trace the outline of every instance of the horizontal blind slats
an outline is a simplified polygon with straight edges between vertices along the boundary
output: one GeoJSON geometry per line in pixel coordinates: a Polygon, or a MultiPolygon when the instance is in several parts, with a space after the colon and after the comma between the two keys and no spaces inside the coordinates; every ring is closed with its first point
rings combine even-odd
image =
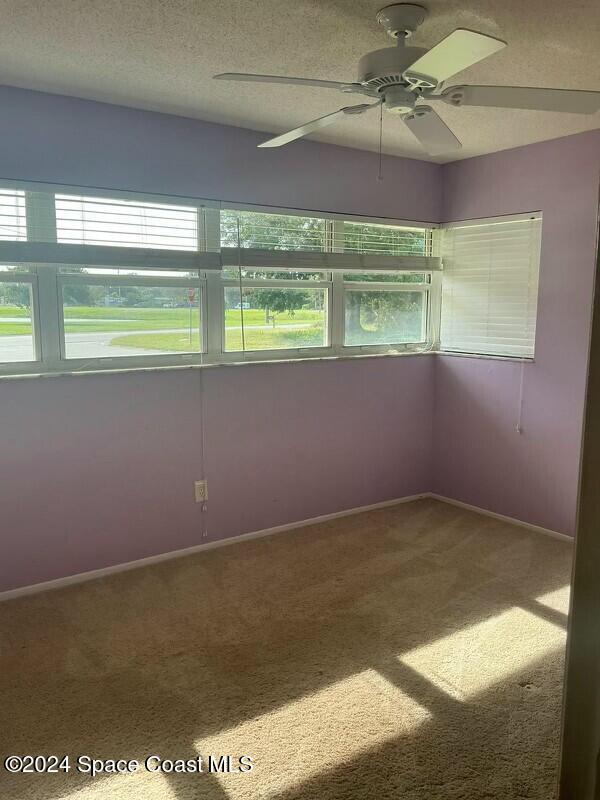
{"type": "Polygon", "coordinates": [[[442,296],[441,347],[446,351],[529,357],[534,356],[541,219],[537,218],[504,223],[500,221],[474,225],[454,226],[444,231],[442,246],[443,275],[442,296]]]}
{"type": "Polygon", "coordinates": [[[55,198],[56,222],[56,238],[59,243],[79,244],[173,250],[189,250],[194,251],[199,249],[198,226],[198,210],[189,207],[166,204],[147,203],[125,200],[58,194],[55,198]]]}
{"type": "Polygon", "coordinates": [[[26,218],[25,195],[24,191],[10,190],[0,190],[0,240],[7,241],[22,241],[27,239],[27,223],[26,218]]]}

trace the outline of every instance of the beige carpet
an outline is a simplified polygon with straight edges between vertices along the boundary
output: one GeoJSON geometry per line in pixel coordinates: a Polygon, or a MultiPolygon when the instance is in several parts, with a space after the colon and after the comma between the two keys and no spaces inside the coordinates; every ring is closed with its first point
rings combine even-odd
{"type": "Polygon", "coordinates": [[[571,545],[428,499],[214,550],[77,586],[0,604],[1,659],[0,748],[3,754],[71,754],[71,772],[48,775],[11,775],[0,768],[1,800],[45,800],[49,798],[171,800],[338,800],[457,800],[553,798],[556,774],[571,545]],[[252,756],[255,768],[247,774],[167,774],[146,772],[92,777],[75,771],[75,757],[143,759],[152,753],[168,759],[227,754],[252,756]]]}

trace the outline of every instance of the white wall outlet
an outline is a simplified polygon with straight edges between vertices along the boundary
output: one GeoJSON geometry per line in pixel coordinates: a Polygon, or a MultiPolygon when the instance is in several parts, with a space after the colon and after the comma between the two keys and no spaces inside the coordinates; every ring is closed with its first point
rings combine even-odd
{"type": "Polygon", "coordinates": [[[207,481],[205,480],[200,480],[194,482],[195,496],[195,503],[203,503],[208,500],[207,481]]]}

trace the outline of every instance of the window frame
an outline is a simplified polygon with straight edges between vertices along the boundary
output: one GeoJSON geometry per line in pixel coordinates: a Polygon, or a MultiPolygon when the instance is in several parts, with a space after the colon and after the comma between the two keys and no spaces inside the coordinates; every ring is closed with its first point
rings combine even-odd
{"type": "Polygon", "coordinates": [[[319,289],[325,292],[326,302],[323,306],[326,310],[325,325],[325,336],[326,344],[322,346],[290,348],[275,348],[255,350],[225,350],[226,335],[225,300],[225,293],[228,288],[239,289],[241,283],[233,278],[221,278],[221,291],[223,312],[221,316],[221,325],[222,345],[219,357],[222,361],[233,356],[235,361],[239,361],[240,357],[244,359],[253,359],[261,355],[276,359],[278,354],[286,353],[285,358],[291,358],[291,353],[300,353],[329,352],[331,345],[331,327],[330,322],[332,311],[333,284],[331,280],[309,280],[303,281],[299,279],[294,280],[278,279],[252,279],[242,278],[242,289],[250,288],[275,289],[319,289]]]}
{"type": "MultiPolygon", "coordinates": [[[[93,253],[92,273],[68,272],[69,265],[54,262],[29,264],[30,270],[17,273],[0,273],[0,281],[10,274],[10,281],[31,283],[33,333],[36,361],[0,363],[0,375],[55,373],[154,368],[339,357],[359,357],[365,355],[429,352],[433,343],[432,334],[437,324],[432,314],[434,286],[439,275],[435,270],[435,225],[398,220],[244,204],[234,204],[199,199],[91,188],[2,181],[0,187],[25,190],[28,239],[25,244],[38,243],[38,249],[51,251],[56,241],[55,194],[64,194],[193,207],[198,213],[198,251],[206,256],[207,269],[191,268],[189,258],[197,251],[183,250],[179,270],[188,272],[189,277],[144,275],[145,268],[137,262],[120,265],[123,270],[135,270],[136,274],[100,273],[101,268],[116,270],[118,255],[112,246],[81,245],[82,254],[93,253]],[[225,288],[239,288],[239,279],[224,277],[212,262],[220,258],[221,240],[220,209],[316,218],[325,220],[324,263],[329,264],[327,253],[336,268],[304,266],[308,270],[324,272],[324,280],[242,279],[242,288],[263,287],[321,289],[327,292],[326,344],[322,346],[263,350],[225,351],[225,288]],[[75,283],[93,285],[152,286],[179,287],[193,285],[199,293],[201,350],[191,353],[167,353],[163,355],[114,356],[67,358],[63,301],[63,286],[75,283]],[[424,316],[426,335],[423,342],[376,345],[346,345],[344,328],[346,291],[363,287],[362,283],[353,281],[347,289],[342,275],[359,267],[348,267],[344,259],[344,222],[396,226],[425,232],[427,256],[391,256],[378,271],[390,271],[389,263],[398,264],[397,271],[426,272],[430,281],[426,287],[416,283],[399,285],[371,282],[363,285],[366,291],[426,291],[427,306],[424,316]],[[100,264],[97,259],[102,257],[98,251],[106,252],[106,263],[100,264]]],[[[178,251],[168,251],[169,265],[177,271],[178,251]]],[[[287,260],[280,270],[271,261],[265,268],[280,271],[292,268],[287,260]]],[[[149,271],[162,271],[165,267],[156,264],[145,267],[149,271]]],[[[298,250],[299,261],[310,251],[298,250]]],[[[157,250],[157,258],[164,257],[166,250],[157,250]]],[[[288,255],[297,251],[273,250],[288,255]]],[[[350,250],[350,255],[356,259],[356,250],[350,250]]],[[[2,263],[9,263],[2,254],[2,263]]],[[[372,260],[367,269],[374,269],[372,260]]]]}
{"type": "Polygon", "coordinates": [[[0,369],[5,368],[8,373],[18,373],[22,371],[30,371],[36,368],[43,368],[44,363],[39,307],[40,309],[38,278],[36,269],[31,265],[24,265],[25,269],[21,272],[0,272],[0,283],[10,283],[29,284],[30,290],[30,313],[32,329],[32,340],[34,359],[25,361],[12,361],[0,362],[0,369]]]}
{"type": "MultiPolygon", "coordinates": [[[[343,306],[345,318],[346,300],[347,294],[353,291],[389,293],[413,293],[418,292],[424,294],[424,306],[421,321],[421,332],[422,338],[417,342],[412,342],[392,344],[368,345],[358,344],[354,345],[346,344],[344,335],[344,350],[370,350],[374,348],[387,348],[392,347],[396,348],[404,344],[413,348],[426,349],[429,343],[429,329],[431,309],[430,297],[431,293],[431,282],[409,283],[376,282],[344,281],[344,299],[343,306]]],[[[346,333],[345,324],[343,333],[346,333]]]]}
{"type": "Polygon", "coordinates": [[[75,273],[61,272],[59,270],[57,276],[57,286],[60,350],[60,362],[66,364],[73,364],[78,368],[92,361],[96,361],[111,365],[125,363],[130,366],[134,366],[147,364],[147,359],[166,359],[187,357],[195,358],[204,355],[207,339],[206,304],[205,282],[200,272],[195,276],[187,278],[178,276],[173,278],[158,276],[75,273]],[[134,356],[124,356],[120,355],[85,358],[67,357],[65,323],[63,286],[78,284],[108,287],[114,286],[163,288],[188,288],[192,285],[198,292],[198,301],[199,317],[200,349],[196,351],[177,353],[166,353],[164,357],[155,354],[134,356]]]}

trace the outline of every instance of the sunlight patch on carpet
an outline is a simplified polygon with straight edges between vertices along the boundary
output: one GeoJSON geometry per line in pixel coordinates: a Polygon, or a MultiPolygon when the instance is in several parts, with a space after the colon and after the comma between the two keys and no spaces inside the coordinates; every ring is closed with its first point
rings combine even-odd
{"type": "Polygon", "coordinates": [[[570,584],[566,584],[566,585],[555,590],[541,595],[535,599],[537,602],[553,610],[567,614],[569,609],[570,588],[570,584]]]}
{"type": "Polygon", "coordinates": [[[457,699],[466,700],[478,694],[483,690],[507,680],[512,674],[517,674],[541,657],[564,648],[565,633],[563,628],[520,608],[516,607],[428,644],[398,656],[400,661],[417,671],[435,685],[457,699]]]}
{"type": "Polygon", "coordinates": [[[250,797],[265,798],[302,784],[315,775],[335,768],[379,744],[406,735],[431,717],[430,713],[374,670],[369,669],[263,715],[210,737],[197,739],[193,744],[204,758],[210,754],[251,755],[255,765],[252,773],[218,775],[225,792],[234,800],[250,797]]]}

